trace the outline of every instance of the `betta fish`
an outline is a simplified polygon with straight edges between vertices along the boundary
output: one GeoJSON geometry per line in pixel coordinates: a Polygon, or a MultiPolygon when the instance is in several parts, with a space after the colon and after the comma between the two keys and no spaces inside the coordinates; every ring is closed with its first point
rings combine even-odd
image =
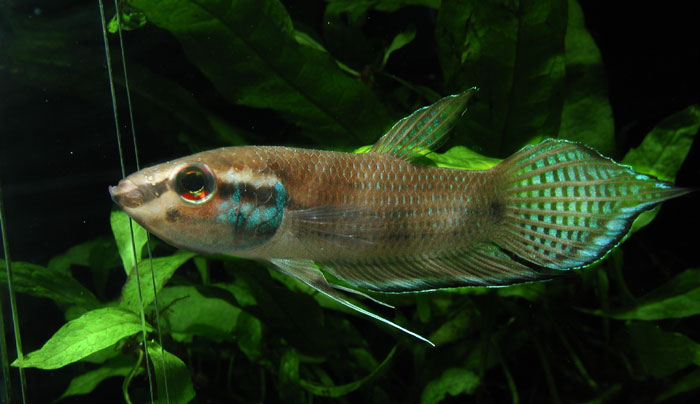
{"type": "Polygon", "coordinates": [[[501,286],[550,279],[569,270],[583,268],[601,259],[623,239],[637,215],[664,201],[689,191],[619,164],[580,143],[551,139],[524,148],[488,170],[461,170],[413,164],[416,159],[436,149],[462,114],[476,87],[461,94],[449,96],[398,121],[369,151],[362,154],[267,146],[227,147],[198,153],[138,171],[108,189],[114,201],[134,220],[172,246],[206,254],[227,254],[265,262],[344,305],[425,341],[422,337],[347,300],[339,291],[364,293],[327,282],[319,267],[353,287],[381,292],[406,292],[465,286],[501,286]]]}

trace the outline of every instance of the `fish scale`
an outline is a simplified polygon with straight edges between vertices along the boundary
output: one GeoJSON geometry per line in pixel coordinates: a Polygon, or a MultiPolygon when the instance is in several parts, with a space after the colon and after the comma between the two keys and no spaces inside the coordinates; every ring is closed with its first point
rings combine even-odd
{"type": "MultiPolygon", "coordinates": [[[[308,244],[325,243],[323,250],[331,250],[336,258],[342,256],[354,257],[358,254],[379,256],[440,251],[465,246],[477,239],[487,237],[488,228],[485,224],[493,221],[488,212],[489,196],[488,181],[491,173],[487,172],[444,169],[414,165],[387,155],[372,153],[356,155],[308,150],[294,150],[271,147],[257,147],[259,153],[285,185],[289,196],[289,211],[328,208],[333,214],[320,224],[298,227],[300,242],[308,244]],[[344,238],[346,228],[355,230],[353,239],[344,238]],[[313,165],[297,165],[299,159],[313,161],[313,165]],[[343,217],[341,211],[348,206],[353,208],[343,217]]],[[[285,220],[292,222],[299,220],[299,214],[291,214],[285,220]]],[[[308,257],[317,260],[323,256],[308,257]]]]}
{"type": "Polygon", "coordinates": [[[227,254],[264,261],[342,304],[427,342],[420,336],[345,299],[336,289],[354,291],[328,283],[319,267],[355,287],[384,292],[420,291],[457,286],[501,286],[552,278],[603,259],[623,238],[638,215],[663,201],[690,191],[630,169],[579,143],[550,139],[522,149],[489,170],[476,171],[420,166],[412,162],[439,146],[466,108],[466,102],[477,89],[471,89],[464,93],[446,97],[398,121],[367,153],[355,154],[270,146],[248,146],[217,149],[182,158],[134,173],[109,190],[113,198],[131,217],[165,241],[179,247],[209,254],[227,254]]]}

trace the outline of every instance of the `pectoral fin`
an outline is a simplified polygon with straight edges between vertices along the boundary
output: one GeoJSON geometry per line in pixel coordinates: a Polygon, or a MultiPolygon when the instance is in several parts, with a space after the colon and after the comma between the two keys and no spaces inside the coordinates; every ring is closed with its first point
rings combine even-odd
{"type": "Polygon", "coordinates": [[[311,260],[270,259],[270,261],[280,272],[293,277],[303,282],[323,294],[343,305],[381,322],[382,322],[410,335],[433,346],[435,346],[431,341],[394,323],[380,316],[370,312],[346,300],[333,289],[332,285],[328,283],[324,276],[311,260]]]}

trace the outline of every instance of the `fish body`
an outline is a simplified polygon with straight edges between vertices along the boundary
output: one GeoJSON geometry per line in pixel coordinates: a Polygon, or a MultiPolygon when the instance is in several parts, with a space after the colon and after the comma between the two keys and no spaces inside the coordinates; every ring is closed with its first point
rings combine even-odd
{"type": "Polygon", "coordinates": [[[347,301],[326,280],[318,266],[356,287],[388,292],[416,291],[467,285],[497,286],[551,278],[567,270],[583,267],[603,257],[622,239],[639,213],[687,191],[620,165],[584,145],[561,140],[550,140],[525,148],[488,170],[471,171],[415,165],[411,162],[428,150],[436,149],[461,113],[474,89],[463,94],[447,97],[402,119],[366,153],[357,154],[279,147],[250,146],[223,148],[195,154],[134,173],[109,190],[114,200],[134,219],[162,239],[178,247],[211,254],[227,254],[267,261],[284,273],[297,278],[339,302],[418,337],[420,337],[347,301]]]}

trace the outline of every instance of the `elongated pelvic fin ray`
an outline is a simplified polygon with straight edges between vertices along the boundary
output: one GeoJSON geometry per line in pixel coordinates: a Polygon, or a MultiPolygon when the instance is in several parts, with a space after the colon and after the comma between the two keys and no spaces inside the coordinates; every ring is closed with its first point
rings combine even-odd
{"type": "Polygon", "coordinates": [[[404,328],[389,320],[368,311],[346,300],[341,296],[336,293],[320,271],[311,260],[270,259],[270,262],[279,270],[283,273],[298,279],[314,289],[347,307],[397,329],[431,345],[435,346],[431,341],[415,333],[404,328]]]}
{"type": "Polygon", "coordinates": [[[466,104],[473,94],[477,92],[478,88],[474,87],[460,94],[444,97],[433,104],[419,109],[408,116],[400,120],[384,135],[374,144],[370,152],[386,153],[405,160],[410,161],[418,157],[427,150],[432,151],[438,148],[444,141],[457,120],[466,110],[466,104]]]}

